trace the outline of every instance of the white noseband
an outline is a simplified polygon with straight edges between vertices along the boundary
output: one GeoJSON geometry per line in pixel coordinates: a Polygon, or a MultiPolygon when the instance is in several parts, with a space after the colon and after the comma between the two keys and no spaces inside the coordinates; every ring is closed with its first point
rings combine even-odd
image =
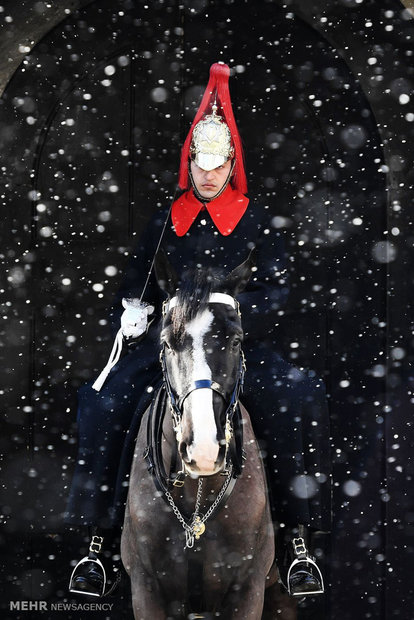
{"type": "MultiPolygon", "coordinates": [[[[224,304],[229,305],[239,312],[239,305],[236,299],[231,296],[231,295],[223,293],[215,292],[216,293],[211,293],[208,302],[211,303],[220,303],[224,304]]],[[[179,297],[175,296],[169,300],[165,302],[164,311],[165,315],[167,313],[177,305],[178,298],[179,297]]]]}

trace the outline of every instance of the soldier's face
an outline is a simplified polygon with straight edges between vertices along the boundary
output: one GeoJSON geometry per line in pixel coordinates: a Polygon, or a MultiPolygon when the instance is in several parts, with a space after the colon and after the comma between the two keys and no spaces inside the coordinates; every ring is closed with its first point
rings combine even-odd
{"type": "Polygon", "coordinates": [[[231,160],[228,160],[226,163],[212,170],[208,171],[202,169],[193,161],[191,161],[191,171],[196,188],[201,197],[208,198],[213,198],[222,188],[225,183],[231,168],[231,160]]]}

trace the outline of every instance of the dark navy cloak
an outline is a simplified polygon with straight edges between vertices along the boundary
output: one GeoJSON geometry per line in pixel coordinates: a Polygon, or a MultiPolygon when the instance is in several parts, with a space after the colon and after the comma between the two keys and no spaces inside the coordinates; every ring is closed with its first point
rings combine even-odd
{"type": "MultiPolygon", "coordinates": [[[[247,287],[239,296],[245,339],[243,346],[247,361],[247,372],[242,400],[252,418],[253,426],[266,460],[274,517],[278,521],[294,526],[300,523],[324,530],[330,529],[329,454],[329,429],[324,384],[311,371],[306,373],[289,364],[279,353],[276,326],[280,319],[280,312],[288,297],[288,278],[283,236],[273,225],[271,211],[250,201],[246,211],[231,234],[225,237],[217,229],[206,210],[201,211],[187,233],[181,237],[177,236],[169,219],[162,244],[178,274],[192,267],[216,267],[228,273],[246,259],[253,246],[257,246],[257,269],[247,287]]],[[[161,380],[159,361],[159,329],[163,296],[152,273],[143,299],[155,306],[155,318],[146,337],[124,356],[113,370],[99,394],[88,384],[79,390],[79,452],[65,520],[73,524],[99,525],[105,527],[122,524],[130,468],[140,419],[161,380]]],[[[151,220],[130,262],[111,313],[112,328],[117,332],[122,311],[121,301],[123,297],[140,297],[167,214],[167,210],[160,210],[151,220]]]]}

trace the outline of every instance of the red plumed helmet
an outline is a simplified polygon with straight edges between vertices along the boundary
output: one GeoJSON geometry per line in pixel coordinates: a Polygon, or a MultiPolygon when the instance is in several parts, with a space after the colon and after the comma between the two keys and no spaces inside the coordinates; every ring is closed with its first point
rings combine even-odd
{"type": "Polygon", "coordinates": [[[179,176],[179,187],[186,190],[189,186],[188,163],[190,155],[200,167],[206,170],[210,170],[224,163],[235,156],[235,164],[232,184],[234,188],[245,194],[247,190],[247,185],[241,140],[236,124],[232,108],[229,90],[229,84],[230,69],[225,63],[214,63],[210,69],[210,77],[200,105],[182,149],[179,176]]]}

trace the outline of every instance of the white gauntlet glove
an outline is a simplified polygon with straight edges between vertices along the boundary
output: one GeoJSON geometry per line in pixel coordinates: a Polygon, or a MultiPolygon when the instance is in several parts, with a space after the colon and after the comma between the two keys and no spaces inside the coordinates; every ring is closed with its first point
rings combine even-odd
{"type": "Polygon", "coordinates": [[[122,298],[122,305],[125,309],[121,317],[121,328],[123,336],[127,339],[134,339],[139,337],[147,330],[148,322],[148,316],[154,312],[154,307],[142,302],[137,298],[122,298]]]}
{"type": "Polygon", "coordinates": [[[148,316],[154,312],[154,307],[142,302],[137,298],[123,298],[122,305],[125,309],[121,317],[121,326],[116,335],[112,350],[107,363],[92,386],[92,388],[99,392],[107,378],[111,370],[118,362],[122,353],[123,343],[123,339],[137,338],[143,334],[147,329],[148,325],[148,316]]]}

